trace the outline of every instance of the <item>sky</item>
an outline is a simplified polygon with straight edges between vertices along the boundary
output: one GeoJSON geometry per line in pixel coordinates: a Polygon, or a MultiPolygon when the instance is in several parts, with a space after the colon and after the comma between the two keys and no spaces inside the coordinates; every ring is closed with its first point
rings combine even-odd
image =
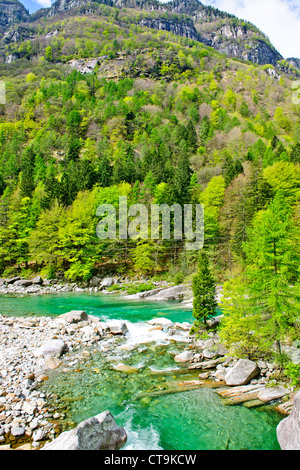
{"type": "MultiPolygon", "coordinates": [[[[300,58],[300,0],[200,0],[205,5],[210,5],[219,9],[235,15],[241,19],[250,21],[269,37],[271,42],[284,58],[291,57],[295,57],[300,58]]],[[[31,13],[39,9],[51,6],[52,0],[20,0],[31,13]]],[[[163,2],[168,0],[159,0],[163,2]]]]}

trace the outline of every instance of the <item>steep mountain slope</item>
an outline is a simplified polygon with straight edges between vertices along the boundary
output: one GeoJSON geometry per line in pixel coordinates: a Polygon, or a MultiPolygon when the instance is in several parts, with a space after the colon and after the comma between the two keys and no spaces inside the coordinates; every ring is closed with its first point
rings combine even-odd
{"type": "Polygon", "coordinates": [[[8,28],[10,26],[17,23],[27,21],[30,19],[29,13],[25,8],[22,3],[17,0],[0,0],[0,35],[4,33],[8,28]]]}
{"type": "MultiPolygon", "coordinates": [[[[215,273],[221,278],[240,267],[244,258],[243,245],[256,212],[266,207],[279,187],[285,191],[291,206],[298,202],[300,149],[299,105],[291,99],[295,92],[292,86],[293,76],[280,72],[272,65],[262,65],[230,57],[205,43],[204,38],[216,41],[211,31],[226,29],[228,38],[220,38],[220,45],[239,44],[240,27],[257,42],[255,27],[242,24],[226,13],[205,9],[197,2],[173,2],[164,6],[155,1],[106,4],[83,1],[70,9],[71,1],[53,5],[62,11],[44,10],[36,15],[34,21],[22,22],[8,28],[2,38],[1,47],[0,80],[6,82],[6,105],[0,104],[0,273],[4,278],[16,273],[26,276],[38,272],[51,277],[58,275],[73,281],[87,281],[99,272],[152,274],[161,273],[173,279],[175,274],[190,275],[194,270],[195,254],[185,255],[183,241],[173,240],[115,241],[99,241],[96,235],[97,220],[95,207],[103,203],[118,204],[118,195],[126,195],[131,203],[185,204],[199,202],[206,204],[206,242],[215,273]]],[[[261,34],[258,40],[269,47],[268,42],[261,34]]]]}
{"type": "MultiPolygon", "coordinates": [[[[190,2],[183,0],[176,0],[163,4],[155,0],[142,1],[134,0],[104,0],[102,3],[119,8],[131,8],[149,13],[140,21],[141,25],[154,29],[170,31],[175,34],[202,42],[229,56],[251,61],[260,64],[271,64],[275,66],[282,57],[269,42],[265,35],[249,22],[242,21],[232,15],[222,12],[217,9],[205,6],[196,0],[190,2]],[[175,15],[186,15],[180,18],[175,15]]],[[[50,9],[48,16],[52,16],[87,4],[86,0],[57,0],[50,9]]]]}
{"type": "MultiPolygon", "coordinates": [[[[203,43],[230,57],[255,63],[262,65],[269,64],[287,72],[293,72],[297,69],[299,64],[297,60],[284,62],[282,56],[272,45],[267,37],[251,23],[240,20],[232,15],[204,5],[197,0],[188,1],[184,0],[176,0],[163,4],[156,0],[57,0],[50,8],[40,10],[29,18],[25,10],[25,14],[12,15],[9,24],[7,20],[3,21],[2,32],[6,31],[0,42],[0,48],[2,60],[12,61],[19,56],[12,47],[6,47],[22,40],[40,38],[40,42],[49,42],[49,28],[43,36],[45,26],[60,19],[71,16],[95,15],[104,18],[108,16],[113,17],[117,27],[121,28],[130,24],[153,30],[166,31],[179,36],[203,43]],[[30,25],[16,25],[30,20],[30,25]],[[3,48],[1,44],[5,44],[5,55],[3,48]]],[[[0,0],[0,6],[10,4],[5,0],[0,0]]],[[[77,31],[79,40],[81,32],[77,31]]]]}

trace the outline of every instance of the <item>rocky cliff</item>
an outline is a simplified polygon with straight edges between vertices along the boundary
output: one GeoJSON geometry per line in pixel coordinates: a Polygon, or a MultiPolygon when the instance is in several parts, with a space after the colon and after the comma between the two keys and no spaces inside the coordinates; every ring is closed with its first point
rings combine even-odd
{"type": "MultiPolygon", "coordinates": [[[[44,18],[52,18],[67,13],[72,15],[93,14],[101,14],[100,4],[131,13],[134,22],[146,28],[167,31],[179,36],[203,43],[230,57],[251,62],[262,65],[267,64],[281,67],[280,63],[283,58],[264,34],[250,22],[243,21],[232,15],[209,6],[205,6],[199,0],[178,0],[162,3],[157,0],[56,0],[50,8],[40,10],[33,15],[29,14],[20,2],[16,0],[0,0],[0,36],[6,45],[10,42],[18,42],[19,37],[24,41],[24,34],[20,35],[14,25],[25,21],[34,24],[44,18]]],[[[300,59],[287,59],[287,72],[290,64],[292,69],[300,68],[300,59]]],[[[116,14],[116,23],[118,15],[116,14]]]]}
{"type": "Polygon", "coordinates": [[[3,34],[7,29],[9,27],[13,24],[21,22],[28,21],[30,18],[29,12],[25,8],[19,1],[15,0],[0,0],[0,34],[3,34]]]}
{"type": "Polygon", "coordinates": [[[170,20],[162,18],[145,18],[141,20],[140,24],[147,27],[152,29],[163,30],[168,31],[174,34],[179,36],[188,38],[199,42],[203,42],[203,38],[201,38],[200,34],[196,30],[192,22],[193,21],[188,20],[181,22],[174,20],[170,20]]]}

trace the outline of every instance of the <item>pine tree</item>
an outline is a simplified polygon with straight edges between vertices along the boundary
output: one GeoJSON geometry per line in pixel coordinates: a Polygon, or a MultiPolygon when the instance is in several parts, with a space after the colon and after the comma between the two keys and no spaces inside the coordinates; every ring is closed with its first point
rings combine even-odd
{"type": "Polygon", "coordinates": [[[197,149],[197,142],[198,140],[196,131],[192,121],[191,120],[188,122],[187,129],[187,139],[188,145],[193,153],[195,153],[197,149]]]}
{"type": "Polygon", "coordinates": [[[191,198],[190,189],[190,185],[192,173],[187,152],[185,152],[185,145],[181,150],[177,167],[175,171],[174,178],[174,193],[176,202],[182,205],[189,203],[191,198]]]}
{"type": "Polygon", "coordinates": [[[34,153],[31,148],[25,150],[22,159],[22,171],[20,179],[21,198],[31,197],[35,186],[34,183],[34,165],[35,157],[34,153]]]}
{"type": "Polygon", "coordinates": [[[216,312],[217,304],[215,297],[216,293],[216,289],[215,282],[212,276],[210,271],[208,259],[206,253],[203,251],[201,251],[199,256],[198,263],[198,272],[194,275],[192,283],[193,293],[194,298],[193,303],[193,315],[197,322],[202,322],[205,326],[208,319],[214,316],[216,312]]]}
{"type": "MultiPolygon", "coordinates": [[[[235,316],[235,329],[240,330],[240,323],[251,325],[249,329],[248,344],[255,342],[262,351],[270,351],[274,342],[276,343],[278,355],[281,359],[281,341],[295,332],[296,324],[299,314],[300,299],[298,266],[300,258],[299,247],[299,229],[293,222],[291,210],[286,201],[282,191],[278,191],[274,199],[267,209],[256,214],[249,235],[249,239],[244,246],[246,257],[244,279],[237,284],[233,281],[227,296],[231,298],[230,304],[225,302],[224,306],[225,318],[223,325],[225,335],[231,344],[235,344],[237,340],[236,332],[233,336],[231,317],[235,316]],[[236,317],[238,311],[239,319],[236,317]]],[[[240,337],[241,341],[245,342],[245,338],[240,337]]]]}
{"type": "Polygon", "coordinates": [[[112,168],[109,159],[105,156],[103,156],[98,167],[98,178],[99,182],[102,187],[107,187],[111,184],[112,168]]]}

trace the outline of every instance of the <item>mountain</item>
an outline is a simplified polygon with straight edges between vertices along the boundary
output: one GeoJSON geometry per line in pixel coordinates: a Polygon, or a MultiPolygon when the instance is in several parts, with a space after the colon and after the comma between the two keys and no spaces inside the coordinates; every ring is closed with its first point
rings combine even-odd
{"type": "MultiPolygon", "coordinates": [[[[297,59],[284,62],[282,56],[274,47],[264,33],[249,22],[240,20],[235,16],[203,4],[197,0],[188,1],[184,0],[175,0],[164,4],[156,0],[56,0],[50,8],[40,10],[31,16],[18,1],[11,0],[0,0],[0,7],[4,12],[0,20],[2,39],[0,43],[0,54],[3,60],[10,61],[18,57],[7,44],[17,43],[23,40],[42,39],[41,29],[50,24],[68,16],[77,16],[94,15],[102,17],[113,15],[116,26],[123,28],[129,23],[151,30],[167,31],[175,35],[202,43],[230,57],[262,65],[269,64],[286,72],[292,72],[300,67],[297,59]],[[5,45],[5,54],[3,48],[1,52],[1,43],[5,45]]],[[[44,40],[49,40],[48,33],[44,35],[44,40]]],[[[78,40],[81,34],[78,30],[78,40]]]]}
{"type": "MultiPolygon", "coordinates": [[[[6,83],[6,104],[0,103],[0,277],[42,275],[52,278],[59,276],[72,282],[86,282],[98,275],[161,274],[177,282],[193,274],[197,256],[186,256],[183,241],[171,239],[161,240],[99,240],[96,234],[96,207],[101,204],[119,205],[119,196],[127,195],[129,203],[181,205],[200,202],[205,205],[205,236],[211,263],[221,283],[232,272],[239,273],[245,262],[244,244],[252,230],[252,223],[269,204],[277,190],[283,190],[291,207],[299,203],[300,171],[300,123],[298,93],[293,84],[298,60],[283,61],[264,35],[257,28],[226,13],[207,7],[196,1],[179,1],[162,4],[156,1],[121,0],[101,2],[78,0],[59,0],[50,7],[8,26],[0,41],[0,80],[6,83]]],[[[300,245],[295,238],[295,249],[300,245]]]]}
{"type": "Polygon", "coordinates": [[[11,25],[22,22],[30,20],[30,16],[28,11],[25,8],[22,3],[17,0],[0,0],[0,35],[4,33],[11,25]]]}

